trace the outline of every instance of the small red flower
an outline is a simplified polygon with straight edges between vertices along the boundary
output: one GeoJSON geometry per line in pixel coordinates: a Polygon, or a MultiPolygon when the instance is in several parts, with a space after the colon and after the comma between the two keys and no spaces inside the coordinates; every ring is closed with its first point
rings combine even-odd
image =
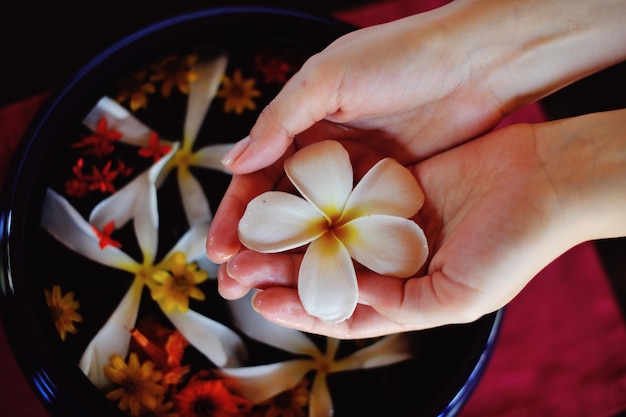
{"type": "Polygon", "coordinates": [[[93,231],[94,231],[99,239],[99,245],[101,249],[105,249],[108,246],[112,246],[117,248],[121,248],[121,243],[111,238],[111,236],[115,229],[114,221],[111,221],[104,226],[101,232],[96,226],[92,226],[93,231]]]}
{"type": "Polygon", "coordinates": [[[269,83],[273,82],[280,83],[285,83],[289,77],[289,73],[293,71],[292,65],[278,57],[264,58],[258,55],[255,57],[256,69],[264,75],[264,82],[269,83]]]}
{"type": "Polygon", "coordinates": [[[98,190],[102,192],[110,192],[112,193],[116,191],[113,181],[115,180],[119,173],[117,170],[111,170],[112,162],[108,161],[104,168],[101,170],[95,166],[92,167],[92,174],[90,177],[90,182],[89,190],[98,190]]]}
{"type": "Polygon", "coordinates": [[[189,345],[186,339],[177,331],[171,331],[171,332],[164,347],[159,345],[142,333],[139,329],[136,328],[131,331],[131,336],[133,340],[154,363],[157,369],[162,372],[164,382],[169,385],[176,385],[180,383],[185,375],[189,372],[189,366],[182,366],[181,361],[184,353],[184,349],[189,345]],[[172,350],[170,346],[173,342],[176,350],[172,350]]]}
{"type": "Polygon", "coordinates": [[[89,190],[98,190],[102,192],[108,192],[113,193],[117,190],[113,183],[119,175],[128,176],[132,172],[132,168],[125,165],[122,161],[118,161],[117,168],[112,170],[112,161],[108,161],[103,169],[99,169],[95,164],[92,168],[92,176],[84,177],[90,181],[89,190]]]}
{"type": "Polygon", "coordinates": [[[138,152],[140,156],[147,158],[153,158],[153,162],[157,163],[156,162],[171,150],[171,146],[167,145],[161,145],[158,136],[156,132],[152,131],[149,137],[149,143],[147,147],[141,148],[138,152]]]}
{"type": "Polygon", "coordinates": [[[75,177],[65,182],[65,186],[67,195],[72,196],[78,198],[83,196],[87,194],[88,188],[88,180],[83,174],[82,170],[84,166],[84,162],[82,158],[79,158],[74,166],[73,165],[72,171],[75,177]]]}
{"type": "Polygon", "coordinates": [[[105,117],[101,117],[95,131],[90,135],[83,137],[81,141],[72,145],[75,148],[86,148],[85,152],[100,157],[110,153],[114,150],[114,143],[120,140],[122,136],[120,132],[108,128],[108,123],[105,117]]]}

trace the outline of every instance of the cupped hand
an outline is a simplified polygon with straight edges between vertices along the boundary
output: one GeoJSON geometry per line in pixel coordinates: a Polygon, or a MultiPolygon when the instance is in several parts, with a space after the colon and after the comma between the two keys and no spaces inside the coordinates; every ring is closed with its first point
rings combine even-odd
{"type": "Polygon", "coordinates": [[[381,276],[361,268],[358,272],[360,303],[352,317],[341,323],[329,324],[307,315],[299,300],[296,288],[298,270],[302,255],[297,253],[260,254],[244,249],[219,269],[220,292],[227,298],[239,298],[251,288],[262,289],[254,298],[254,307],[269,320],[300,330],[342,338],[359,338],[472,321],[505,305],[547,264],[575,244],[604,234],[617,233],[614,225],[621,214],[619,194],[607,193],[614,186],[623,188],[625,151],[621,150],[626,141],[626,135],[620,132],[624,125],[622,111],[611,118],[605,115],[536,125],[521,124],[498,130],[410,167],[424,190],[426,201],[416,220],[424,227],[432,255],[425,275],[404,279],[381,276]],[[622,138],[610,147],[612,136],[622,138]],[[597,165],[588,167],[591,155],[597,165]],[[599,129],[604,129],[602,138],[597,139],[599,129]],[[612,121],[615,129],[606,131],[612,121]],[[612,220],[601,227],[604,218],[612,220]]]}

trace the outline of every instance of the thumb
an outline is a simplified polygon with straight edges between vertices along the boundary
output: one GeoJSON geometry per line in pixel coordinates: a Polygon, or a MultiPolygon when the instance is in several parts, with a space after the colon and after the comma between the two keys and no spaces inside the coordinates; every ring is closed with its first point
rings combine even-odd
{"type": "Polygon", "coordinates": [[[332,114],[336,113],[338,104],[337,91],[339,84],[333,77],[333,71],[309,71],[306,62],[302,69],[291,78],[279,93],[264,109],[259,116],[249,135],[237,143],[223,158],[222,162],[226,168],[236,174],[247,174],[269,166],[280,158],[291,144],[295,136],[332,114]]]}

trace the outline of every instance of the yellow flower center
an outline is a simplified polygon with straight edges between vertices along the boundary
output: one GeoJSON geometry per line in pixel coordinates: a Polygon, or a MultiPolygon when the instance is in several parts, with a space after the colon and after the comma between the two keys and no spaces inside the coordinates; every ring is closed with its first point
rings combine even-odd
{"type": "Polygon", "coordinates": [[[179,149],[175,154],[172,159],[171,164],[180,168],[187,168],[191,165],[192,154],[189,150],[183,149],[179,149]]]}
{"type": "Polygon", "coordinates": [[[178,294],[183,294],[187,295],[191,286],[190,280],[185,273],[179,275],[173,274],[172,277],[171,287],[173,291],[180,293],[178,294]]]}
{"type": "Polygon", "coordinates": [[[136,278],[137,278],[150,288],[151,288],[155,285],[154,281],[152,277],[154,272],[154,270],[153,266],[145,265],[138,270],[136,274],[136,278]]]}

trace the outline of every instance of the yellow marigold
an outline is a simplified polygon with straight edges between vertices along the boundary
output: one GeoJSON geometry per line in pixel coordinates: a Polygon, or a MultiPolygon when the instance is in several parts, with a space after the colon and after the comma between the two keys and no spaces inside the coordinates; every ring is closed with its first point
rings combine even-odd
{"type": "Polygon", "coordinates": [[[261,92],[255,88],[255,84],[256,80],[253,78],[245,79],[243,78],[240,70],[235,70],[232,78],[225,76],[223,82],[221,89],[218,91],[217,96],[225,99],[224,110],[226,112],[234,111],[238,114],[242,114],[245,109],[254,110],[256,109],[256,104],[252,98],[261,96],[261,92]]]}
{"type": "Polygon", "coordinates": [[[194,263],[187,263],[185,254],[181,252],[176,252],[169,258],[169,267],[166,269],[158,269],[152,273],[152,278],[158,284],[151,289],[152,296],[155,301],[159,302],[164,311],[171,312],[176,308],[181,312],[186,312],[189,307],[189,297],[199,300],[205,300],[204,293],[195,285],[204,282],[208,277],[208,273],[200,268],[194,263]]]}
{"type": "Polygon", "coordinates": [[[122,357],[116,354],[112,356],[110,364],[104,367],[104,372],[107,378],[117,386],[105,396],[112,401],[119,401],[118,406],[122,411],[129,412],[134,416],[138,416],[147,411],[153,411],[158,407],[162,405],[162,399],[165,392],[165,387],[160,384],[162,374],[154,369],[153,363],[149,360],[141,363],[135,353],[131,353],[127,364],[122,357]]]}
{"type": "Polygon", "coordinates": [[[127,79],[120,85],[120,91],[116,98],[119,103],[129,100],[130,102],[130,108],[134,111],[138,110],[138,109],[147,107],[147,95],[155,92],[156,90],[153,84],[146,81],[147,71],[138,71],[134,76],[127,79]]]}
{"type": "Polygon", "coordinates": [[[62,340],[65,340],[67,333],[75,334],[78,331],[73,323],[82,321],[82,317],[77,311],[80,305],[78,301],[74,300],[74,293],[70,291],[63,296],[60,285],[53,285],[52,290],[51,291],[44,289],[46,300],[48,306],[56,328],[62,340]]]}
{"type": "Polygon", "coordinates": [[[169,56],[154,66],[154,74],[150,77],[151,81],[162,81],[161,94],[165,97],[169,97],[174,86],[178,87],[179,91],[184,94],[188,94],[190,90],[189,84],[197,80],[198,76],[192,69],[193,64],[197,61],[197,54],[190,54],[182,58],[178,56],[169,56]]]}

